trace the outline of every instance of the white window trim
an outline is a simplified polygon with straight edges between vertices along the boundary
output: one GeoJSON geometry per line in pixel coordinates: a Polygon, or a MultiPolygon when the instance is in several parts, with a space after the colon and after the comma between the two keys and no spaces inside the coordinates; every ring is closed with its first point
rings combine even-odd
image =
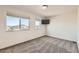
{"type": "MultiPolygon", "coordinates": [[[[16,31],[8,31],[8,30],[6,30],[7,32],[16,32],[16,31],[18,32],[18,31],[27,31],[27,30],[30,30],[30,18],[29,17],[27,18],[27,17],[19,17],[20,16],[8,15],[6,16],[7,17],[7,16],[18,17],[19,18],[19,22],[21,20],[21,18],[28,19],[29,20],[29,26],[28,26],[28,29],[25,30],[21,30],[21,27],[20,30],[17,31],[17,30],[16,31]]],[[[6,27],[7,27],[7,23],[6,23],[6,27]]],[[[6,18],[7,19],[7,18],[6,18]]],[[[7,22],[7,21],[6,21],[7,22]]],[[[21,24],[20,24],[21,25],[21,24]]]]}

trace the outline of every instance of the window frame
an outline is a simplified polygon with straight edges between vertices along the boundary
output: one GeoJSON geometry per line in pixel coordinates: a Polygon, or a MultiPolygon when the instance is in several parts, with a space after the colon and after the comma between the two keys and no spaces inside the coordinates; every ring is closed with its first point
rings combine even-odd
{"type": "Polygon", "coordinates": [[[30,21],[30,17],[23,17],[11,15],[6,15],[6,31],[8,32],[12,32],[21,31],[25,31],[30,30],[30,21]],[[9,31],[7,28],[7,16],[15,17],[19,18],[18,22],[19,20],[19,24],[18,27],[19,25],[19,30],[14,30],[16,31],[12,30],[14,31],[9,31]],[[29,22],[28,26],[29,25],[28,27],[27,25],[28,29],[24,30],[21,30],[21,24],[22,26],[21,21],[22,21],[21,18],[26,19],[29,21],[29,22]]]}
{"type": "Polygon", "coordinates": [[[28,29],[25,30],[30,30],[30,18],[22,17],[19,18],[22,19],[20,18],[28,19],[29,23],[28,29]]]}
{"type": "Polygon", "coordinates": [[[35,28],[36,30],[40,30],[41,26],[41,19],[36,19],[35,22],[35,28]],[[40,25],[38,26],[36,26],[36,21],[39,21],[40,23],[40,25]]]}

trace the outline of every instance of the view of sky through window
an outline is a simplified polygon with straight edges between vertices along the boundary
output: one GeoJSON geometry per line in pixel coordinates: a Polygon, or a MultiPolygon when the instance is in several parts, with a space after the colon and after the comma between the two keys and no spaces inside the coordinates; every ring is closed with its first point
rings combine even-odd
{"type": "Polygon", "coordinates": [[[21,25],[24,25],[29,26],[29,20],[24,18],[21,18],[21,25]]]}
{"type": "Polygon", "coordinates": [[[8,26],[15,26],[19,25],[19,18],[18,17],[8,16],[7,17],[7,21],[6,19],[7,25],[8,26]]]}
{"type": "Polygon", "coordinates": [[[29,19],[25,18],[18,17],[12,16],[7,16],[6,20],[7,30],[10,31],[23,30],[29,29],[29,19]]]}

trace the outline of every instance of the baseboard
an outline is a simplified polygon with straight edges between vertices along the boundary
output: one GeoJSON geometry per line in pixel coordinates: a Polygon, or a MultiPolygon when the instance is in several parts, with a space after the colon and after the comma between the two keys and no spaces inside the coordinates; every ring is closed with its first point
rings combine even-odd
{"type": "Polygon", "coordinates": [[[71,40],[66,39],[54,36],[50,35],[47,35],[47,36],[55,38],[64,40],[69,41],[76,42],[77,44],[77,41],[71,40]]]}

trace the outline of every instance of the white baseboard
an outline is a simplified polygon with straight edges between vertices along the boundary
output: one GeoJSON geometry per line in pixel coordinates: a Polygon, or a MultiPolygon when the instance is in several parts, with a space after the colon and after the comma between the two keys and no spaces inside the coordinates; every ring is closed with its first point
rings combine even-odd
{"type": "Polygon", "coordinates": [[[77,42],[76,40],[71,40],[59,37],[51,35],[46,35],[48,36],[57,38],[65,40],[77,42]]]}

